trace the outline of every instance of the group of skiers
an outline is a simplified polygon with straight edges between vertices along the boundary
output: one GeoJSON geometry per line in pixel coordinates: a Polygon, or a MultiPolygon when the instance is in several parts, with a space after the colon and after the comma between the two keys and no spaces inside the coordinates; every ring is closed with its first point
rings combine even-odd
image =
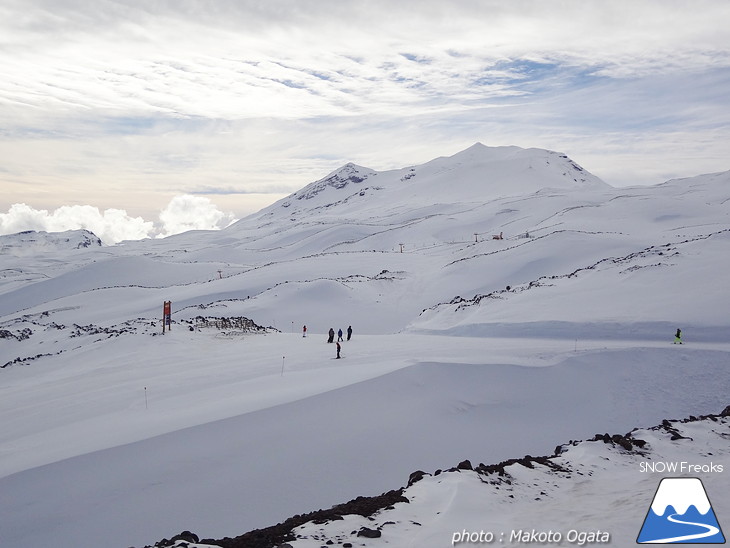
{"type": "MultiPolygon", "coordinates": [[[[334,343],[335,331],[331,327],[328,333],[328,338],[327,343],[334,343]]],[[[351,325],[347,329],[347,340],[348,342],[351,338],[353,330],[351,325]]],[[[338,337],[337,341],[339,342],[343,341],[343,332],[340,328],[337,333],[337,337],[338,337]]]]}
{"type": "MultiPolygon", "coordinates": [[[[336,359],[341,359],[341,347],[340,342],[343,342],[343,332],[341,328],[337,331],[336,352],[336,359]]],[[[334,343],[335,332],[333,328],[329,328],[328,337],[327,343],[334,343]]],[[[351,340],[352,332],[352,326],[348,326],[347,331],[347,341],[351,340]]]]}
{"type": "MultiPolygon", "coordinates": [[[[341,358],[341,347],[340,342],[344,342],[343,337],[344,333],[340,328],[337,333],[338,338],[336,342],[336,358],[339,359],[341,358]]],[[[335,343],[334,336],[335,338],[335,332],[333,328],[329,328],[328,337],[327,343],[335,343]]],[[[351,339],[353,331],[352,326],[348,326],[346,333],[348,342],[351,339]]],[[[302,331],[302,336],[305,337],[307,336],[307,327],[308,326],[304,325],[302,331]]]]}

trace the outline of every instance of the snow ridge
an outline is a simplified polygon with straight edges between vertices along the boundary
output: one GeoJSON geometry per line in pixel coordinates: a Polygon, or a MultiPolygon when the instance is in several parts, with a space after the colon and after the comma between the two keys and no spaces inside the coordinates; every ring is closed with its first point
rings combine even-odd
{"type": "MultiPolygon", "coordinates": [[[[730,433],[730,405],[720,413],[664,422],[652,428],[636,429],[622,435],[597,434],[593,439],[558,445],[552,456],[509,459],[494,465],[479,464],[475,467],[467,460],[450,469],[429,474],[417,470],[410,475],[407,485],[375,497],[361,497],[329,509],[296,516],[277,525],[243,534],[234,538],[196,540],[189,548],[216,546],[227,548],[271,548],[278,545],[296,548],[318,548],[325,545],[358,546],[381,546],[384,541],[393,546],[416,546],[447,545],[470,520],[462,510],[470,505],[483,512],[480,524],[499,524],[503,530],[509,527],[521,505],[528,505],[546,516],[545,523],[552,521],[551,530],[560,531],[579,525],[561,513],[568,503],[579,508],[577,485],[581,485],[580,492],[597,494],[600,508],[593,510],[594,515],[604,510],[610,517],[611,509],[630,496],[631,491],[644,498],[651,495],[627,484],[626,479],[632,469],[638,470],[642,462],[666,461],[681,452],[683,458],[696,457],[709,450],[715,459],[721,461],[730,455],[725,439],[730,433]],[[607,494],[598,495],[611,483],[615,483],[607,494]],[[436,537],[443,540],[438,544],[432,543],[436,537]]],[[[608,542],[612,537],[621,541],[616,524],[604,517],[611,524],[592,531],[594,542],[608,542]]],[[[697,491],[690,500],[705,514],[709,509],[704,491],[697,491]]],[[[182,546],[181,541],[162,539],[155,547],[182,546]]],[[[667,506],[663,501],[655,501],[652,509],[661,515],[667,506]]],[[[642,523],[637,515],[636,532],[642,523]]],[[[674,508],[682,514],[687,508],[674,508]]]]}
{"type": "Polygon", "coordinates": [[[26,231],[14,234],[0,235],[0,254],[26,255],[33,253],[74,249],[82,249],[102,246],[101,239],[92,232],[85,229],[69,230],[64,232],[26,231]]]}
{"type": "MultiPolygon", "coordinates": [[[[353,163],[348,163],[322,179],[310,184],[301,190],[294,193],[291,198],[299,200],[311,200],[329,188],[340,190],[345,188],[352,184],[357,185],[378,174],[370,169],[359,166],[353,163]]],[[[288,207],[292,203],[288,200],[282,204],[282,207],[288,207]]]]}

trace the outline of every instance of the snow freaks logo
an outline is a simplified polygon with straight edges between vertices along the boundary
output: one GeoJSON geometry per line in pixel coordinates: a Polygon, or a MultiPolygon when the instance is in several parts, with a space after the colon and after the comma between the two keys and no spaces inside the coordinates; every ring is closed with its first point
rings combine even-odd
{"type": "Polygon", "coordinates": [[[667,544],[672,543],[725,544],[725,539],[700,478],[666,478],[662,479],[652,501],[637,539],[637,543],[667,544]]]}

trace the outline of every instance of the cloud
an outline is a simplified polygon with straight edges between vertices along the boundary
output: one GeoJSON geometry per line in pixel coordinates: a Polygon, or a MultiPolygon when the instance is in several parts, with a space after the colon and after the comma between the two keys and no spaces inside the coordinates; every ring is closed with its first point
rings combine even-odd
{"type": "Polygon", "coordinates": [[[149,9],[144,2],[114,2],[110,3],[60,2],[57,9],[37,0],[17,6],[27,17],[5,17],[11,51],[0,57],[6,77],[0,85],[0,101],[30,113],[59,112],[113,111],[123,116],[197,117],[231,120],[265,117],[296,119],[329,116],[417,113],[427,109],[524,94],[523,82],[539,79],[543,75],[523,69],[517,78],[500,77],[499,65],[505,61],[546,63],[590,70],[607,76],[625,78],[670,71],[679,72],[699,66],[728,66],[730,60],[723,27],[730,9],[715,1],[685,7],[680,3],[654,2],[563,2],[558,10],[553,3],[523,2],[457,2],[449,9],[432,2],[370,2],[365,9],[356,2],[308,2],[305,10],[295,2],[218,2],[215,9],[204,9],[210,4],[159,2],[149,9]]]}
{"type": "Polygon", "coordinates": [[[148,237],[153,230],[153,222],[145,221],[140,217],[130,217],[124,210],[114,209],[108,209],[101,212],[98,208],[88,205],[62,206],[52,212],[35,209],[23,203],[11,205],[7,213],[0,213],[0,234],[9,234],[29,230],[52,232],[60,232],[69,230],[84,229],[92,231],[107,244],[116,243],[123,240],[134,240],[148,237]]]}
{"type": "Polygon", "coordinates": [[[164,237],[192,230],[215,230],[230,224],[235,220],[231,214],[226,215],[222,212],[207,198],[199,196],[182,195],[174,197],[166,207],[161,212],[159,217],[162,224],[161,231],[158,237],[164,237]]]}
{"type": "Polygon", "coordinates": [[[92,231],[106,244],[110,245],[126,240],[136,240],[155,237],[164,237],[190,230],[216,230],[231,224],[235,220],[231,214],[224,214],[207,198],[187,195],[175,196],[160,213],[158,225],[142,218],[129,216],[125,210],[117,209],[107,209],[101,212],[97,207],[85,205],[62,206],[51,212],[43,209],[36,209],[24,203],[13,204],[6,213],[0,213],[0,234],[11,234],[28,230],[52,232],[61,232],[69,230],[86,229],[92,231]]]}
{"type": "MultiPolygon", "coordinates": [[[[391,1],[313,0],[144,2],[140,0],[6,0],[0,4],[0,159],[0,209],[43,195],[49,209],[65,201],[117,207],[152,219],[169,195],[199,193],[198,189],[227,189],[215,199],[240,216],[254,211],[253,200],[296,190],[349,160],[381,170],[421,162],[465,148],[476,141],[546,148],[581,153],[580,144],[591,142],[607,166],[619,164],[629,181],[632,169],[642,169],[642,182],[658,182],[675,157],[686,157],[687,170],[670,173],[671,177],[726,169],[730,83],[729,2],[701,0],[695,2],[566,0],[559,2],[528,0],[391,1]],[[618,133],[639,146],[618,156],[611,152],[618,133]],[[664,144],[702,142],[701,147],[661,149],[664,144]]],[[[154,234],[175,231],[157,223],[154,234]]]]}

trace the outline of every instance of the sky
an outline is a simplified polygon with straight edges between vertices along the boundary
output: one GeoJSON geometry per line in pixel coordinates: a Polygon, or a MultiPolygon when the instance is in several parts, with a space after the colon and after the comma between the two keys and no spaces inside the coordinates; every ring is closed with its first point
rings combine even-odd
{"type": "Polygon", "coordinates": [[[221,228],[297,190],[350,161],[377,170],[399,168],[459,152],[474,143],[544,148],[562,152],[611,185],[657,184],[673,178],[730,170],[730,5],[727,1],[621,0],[398,1],[374,0],[154,0],[1,0],[0,19],[0,233],[95,227],[105,242],[169,235],[183,230],[221,228]]]}

